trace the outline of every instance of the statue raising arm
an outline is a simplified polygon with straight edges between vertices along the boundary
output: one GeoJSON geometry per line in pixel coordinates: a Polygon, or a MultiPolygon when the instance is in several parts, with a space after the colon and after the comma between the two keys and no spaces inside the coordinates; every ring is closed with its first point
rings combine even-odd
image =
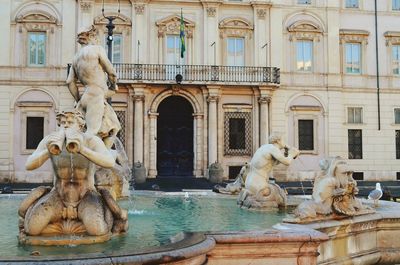
{"type": "Polygon", "coordinates": [[[26,164],[25,163],[26,170],[33,170],[38,168],[44,164],[49,158],[51,153],[56,155],[60,153],[65,136],[64,131],[59,131],[51,134],[42,139],[37,148],[28,158],[26,164]]]}

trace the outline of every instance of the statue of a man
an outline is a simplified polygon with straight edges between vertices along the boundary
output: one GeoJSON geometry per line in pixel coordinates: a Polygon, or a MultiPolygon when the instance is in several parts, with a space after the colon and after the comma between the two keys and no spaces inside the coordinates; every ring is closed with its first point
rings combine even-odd
{"type": "Polygon", "coordinates": [[[106,98],[111,97],[117,89],[117,76],[112,64],[109,60],[103,47],[97,44],[97,32],[94,26],[89,30],[78,33],[77,41],[82,47],[75,56],[67,80],[68,87],[72,95],[78,103],[77,109],[84,113],[87,127],[87,132],[95,135],[99,135],[103,140],[108,148],[111,148],[115,137],[121,127],[117,117],[111,106],[106,102],[106,98]],[[84,85],[85,90],[81,98],[79,92],[77,85],[78,80],[84,85]]]}
{"type": "Polygon", "coordinates": [[[40,167],[50,158],[54,172],[54,186],[50,192],[40,188],[31,192],[21,204],[19,214],[24,220],[24,230],[26,234],[33,236],[45,233],[49,224],[61,223],[65,220],[71,220],[84,225],[87,234],[95,236],[104,235],[112,231],[114,222],[122,219],[126,221],[127,213],[123,212],[111,198],[101,190],[99,194],[94,185],[94,177],[96,165],[106,168],[114,167],[115,159],[99,137],[83,132],[85,124],[83,115],[77,109],[58,113],[57,118],[60,129],[44,138],[26,162],[26,170],[33,170],[40,167]],[[103,198],[106,203],[104,206],[103,198]]]}
{"type": "Polygon", "coordinates": [[[260,208],[266,202],[275,201],[277,205],[285,204],[286,196],[282,190],[280,189],[278,185],[269,183],[269,175],[272,173],[273,167],[281,163],[287,165],[289,165],[293,159],[299,155],[299,151],[295,148],[288,148],[282,141],[281,136],[275,135],[271,135],[269,139],[269,144],[262,145],[255,153],[252,158],[250,164],[250,169],[245,182],[245,188],[239,196],[239,203],[242,204],[246,200],[247,196],[253,197],[250,201],[254,200],[256,203],[249,202],[247,206],[258,205],[261,201],[260,208]]]}

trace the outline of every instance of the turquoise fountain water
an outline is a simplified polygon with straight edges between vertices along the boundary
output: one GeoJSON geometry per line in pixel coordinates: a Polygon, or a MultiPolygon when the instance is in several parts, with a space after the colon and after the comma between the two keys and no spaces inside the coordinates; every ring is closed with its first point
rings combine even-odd
{"type": "Polygon", "coordinates": [[[229,198],[217,196],[187,196],[183,194],[178,196],[159,196],[135,195],[129,200],[120,201],[121,206],[129,210],[129,221],[130,229],[126,235],[114,238],[108,242],[99,244],[75,246],[71,245],[62,247],[26,246],[18,245],[18,222],[17,209],[24,196],[0,196],[0,211],[3,215],[0,219],[0,257],[28,256],[34,251],[39,251],[42,256],[55,255],[70,255],[94,253],[103,253],[107,255],[117,254],[127,250],[133,250],[138,251],[170,243],[170,238],[183,231],[187,232],[246,231],[266,229],[279,222],[287,215],[283,212],[266,213],[262,212],[254,212],[239,208],[236,204],[236,198],[229,198]]]}

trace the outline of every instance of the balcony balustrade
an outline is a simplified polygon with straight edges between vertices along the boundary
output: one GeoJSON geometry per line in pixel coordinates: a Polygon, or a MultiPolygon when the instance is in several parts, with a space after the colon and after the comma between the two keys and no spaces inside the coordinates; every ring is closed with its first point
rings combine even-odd
{"type": "MultiPolygon", "coordinates": [[[[150,82],[158,82],[165,83],[176,82],[177,78],[177,75],[181,75],[183,83],[187,82],[194,83],[226,83],[232,85],[237,85],[249,83],[254,84],[270,83],[275,84],[280,84],[280,69],[276,67],[262,67],[240,66],[224,66],[202,65],[181,65],[159,64],[139,64],[113,63],[115,68],[120,82],[125,83],[133,81],[150,82]]],[[[68,71],[70,66],[68,65],[68,71]]]]}

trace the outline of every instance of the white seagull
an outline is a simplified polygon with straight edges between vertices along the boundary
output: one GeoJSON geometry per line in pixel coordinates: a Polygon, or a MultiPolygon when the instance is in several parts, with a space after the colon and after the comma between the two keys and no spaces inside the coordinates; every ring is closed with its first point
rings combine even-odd
{"type": "Polygon", "coordinates": [[[373,189],[370,193],[369,192],[368,199],[373,200],[374,200],[375,208],[378,204],[378,200],[382,197],[383,194],[380,183],[378,183],[380,182],[376,183],[376,187],[374,191],[373,189]]]}

